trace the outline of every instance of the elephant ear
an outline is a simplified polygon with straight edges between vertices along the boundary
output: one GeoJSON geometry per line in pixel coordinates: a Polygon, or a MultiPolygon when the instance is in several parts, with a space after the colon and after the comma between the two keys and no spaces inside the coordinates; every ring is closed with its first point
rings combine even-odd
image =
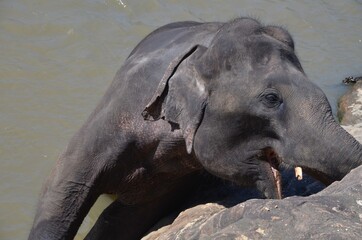
{"type": "Polygon", "coordinates": [[[180,128],[183,134],[185,140],[187,151],[190,155],[192,151],[194,137],[199,126],[202,120],[208,94],[206,88],[205,82],[201,77],[194,65],[194,61],[199,59],[206,50],[207,48],[203,46],[197,45],[188,50],[173,60],[169,65],[160,82],[156,91],[148,105],[145,108],[142,114],[145,120],[157,120],[162,119],[169,122],[173,126],[180,128]]]}

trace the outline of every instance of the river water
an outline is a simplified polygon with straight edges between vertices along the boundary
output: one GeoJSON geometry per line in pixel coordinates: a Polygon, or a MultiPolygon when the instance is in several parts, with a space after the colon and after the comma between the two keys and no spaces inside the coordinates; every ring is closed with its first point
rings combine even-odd
{"type": "MultiPolygon", "coordinates": [[[[90,113],[109,85],[115,73],[134,46],[148,33],[157,27],[170,22],[185,20],[208,21],[226,21],[238,16],[254,16],[260,18],[264,23],[281,25],[287,27],[294,37],[297,53],[307,74],[325,91],[334,109],[338,98],[347,88],[340,83],[345,76],[362,74],[362,0],[299,1],[287,0],[213,0],[173,1],[158,0],[142,1],[132,0],[79,0],[75,1],[17,0],[0,0],[0,7],[0,239],[25,239],[30,229],[38,196],[43,182],[69,139],[90,113]]],[[[87,217],[82,232],[93,223],[94,217],[109,200],[103,198],[93,210],[91,216],[87,217]]],[[[81,239],[81,234],[76,238],[81,239]]]]}

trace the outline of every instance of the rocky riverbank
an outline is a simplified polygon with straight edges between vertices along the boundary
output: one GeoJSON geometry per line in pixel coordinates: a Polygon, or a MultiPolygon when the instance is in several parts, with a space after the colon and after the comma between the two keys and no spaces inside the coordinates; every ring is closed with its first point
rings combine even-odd
{"type": "Polygon", "coordinates": [[[362,81],[358,81],[339,101],[339,110],[338,114],[342,126],[359,141],[362,142],[362,81]]]}
{"type": "MultiPolygon", "coordinates": [[[[322,185],[307,176],[302,182],[297,182],[290,172],[284,172],[284,177],[288,184],[283,187],[285,196],[300,195],[286,198],[282,200],[274,200],[252,199],[258,194],[252,190],[242,189],[223,183],[215,186],[212,191],[220,193],[225,197],[211,203],[188,206],[180,213],[175,213],[175,216],[164,220],[160,223],[161,227],[157,227],[144,238],[144,240],[159,239],[294,239],[360,239],[362,235],[362,166],[352,170],[343,180],[334,183],[324,190],[322,185]]],[[[362,81],[355,84],[341,100],[339,104],[339,117],[344,128],[354,136],[358,141],[362,142],[362,81]]]]}

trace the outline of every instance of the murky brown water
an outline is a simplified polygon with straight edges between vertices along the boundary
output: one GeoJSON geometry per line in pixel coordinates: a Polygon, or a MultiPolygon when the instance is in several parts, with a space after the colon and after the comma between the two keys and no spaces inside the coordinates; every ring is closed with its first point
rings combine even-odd
{"type": "MultiPolygon", "coordinates": [[[[153,29],[167,23],[180,20],[223,21],[242,15],[257,16],[264,22],[286,26],[294,36],[298,53],[304,67],[310,78],[323,88],[332,104],[336,106],[336,100],[346,89],[339,82],[348,75],[362,75],[362,0],[341,1],[337,0],[319,1],[267,0],[177,1],[154,0],[150,1],[123,0],[124,6],[120,0],[79,0],[75,1],[17,0],[0,0],[0,181],[0,239],[25,239],[30,229],[37,199],[42,184],[58,156],[71,136],[81,125],[101,97],[122,62],[139,40],[153,29]]],[[[85,225],[91,225],[93,216],[87,218],[85,225]]],[[[98,206],[91,214],[96,214],[100,211],[98,206]]],[[[101,206],[106,201],[100,201],[101,206]]]]}

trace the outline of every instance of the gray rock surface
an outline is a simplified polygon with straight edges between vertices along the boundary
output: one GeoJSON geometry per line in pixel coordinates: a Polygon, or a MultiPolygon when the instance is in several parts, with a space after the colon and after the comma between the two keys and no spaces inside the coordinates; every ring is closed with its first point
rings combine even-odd
{"type": "Polygon", "coordinates": [[[230,208],[214,203],[200,205],[186,210],[179,215],[173,223],[149,234],[143,240],[158,239],[279,239],[361,239],[362,233],[362,166],[350,172],[342,181],[334,183],[324,190],[317,194],[307,197],[291,197],[281,200],[272,200],[252,199],[230,208]]]}
{"type": "Polygon", "coordinates": [[[341,97],[341,98],[338,105],[339,109],[338,115],[340,119],[341,124],[344,125],[353,125],[360,124],[362,121],[362,81],[358,81],[357,83],[353,85],[345,95],[341,97]]]}
{"type": "MultiPolygon", "coordinates": [[[[205,200],[211,199],[209,203],[196,205],[198,201],[191,199],[190,204],[185,206],[181,213],[177,212],[172,216],[164,220],[147,235],[143,240],[164,239],[237,239],[241,240],[252,239],[362,239],[362,165],[352,171],[344,178],[340,182],[336,182],[323,190],[324,186],[308,177],[299,182],[293,177],[293,173],[287,171],[283,173],[284,186],[284,196],[293,196],[278,200],[255,199],[258,193],[249,189],[239,189],[235,186],[224,183],[215,184],[206,191],[202,191],[201,198],[205,200]],[[214,195],[210,198],[211,191],[214,195]]],[[[348,131],[358,140],[362,143],[362,82],[357,82],[345,96],[341,98],[339,105],[340,109],[339,116],[344,127],[348,131]]]]}

